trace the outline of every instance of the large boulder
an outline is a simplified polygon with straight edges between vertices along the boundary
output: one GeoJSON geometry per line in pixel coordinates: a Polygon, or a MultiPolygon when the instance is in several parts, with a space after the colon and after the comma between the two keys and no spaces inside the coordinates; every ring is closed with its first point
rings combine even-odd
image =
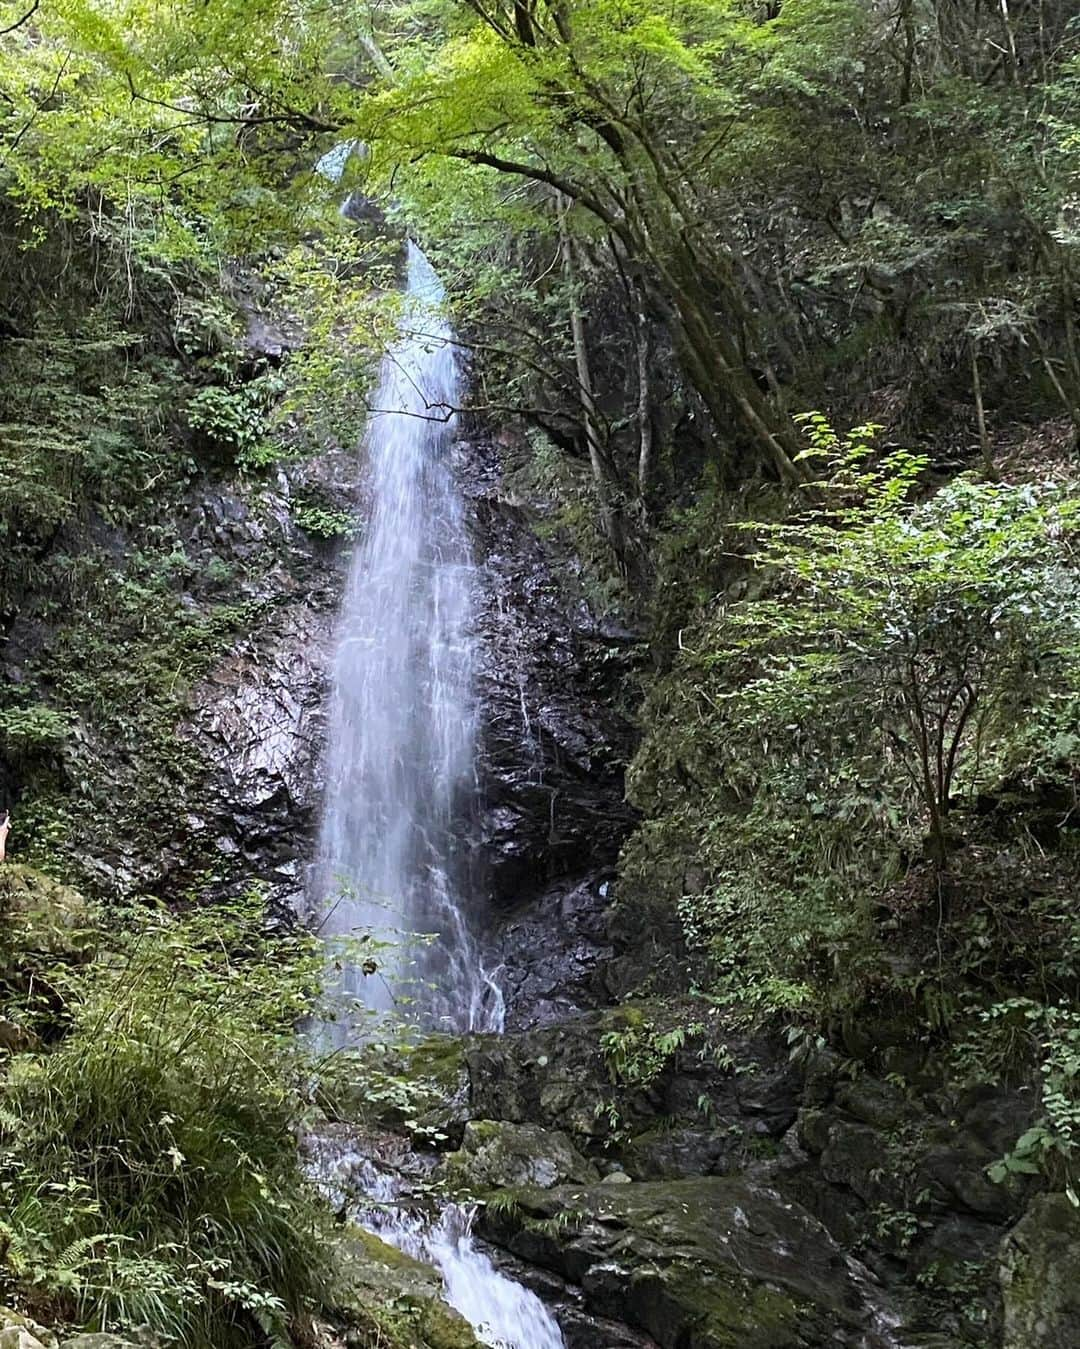
{"type": "Polygon", "coordinates": [[[645,1332],[663,1349],[778,1349],[844,1345],[867,1349],[892,1343],[876,1325],[875,1295],[866,1278],[813,1218],[769,1189],[739,1179],[715,1177],[665,1183],[638,1183],[516,1191],[484,1211],[482,1232],[518,1257],[539,1265],[580,1286],[588,1313],[623,1320],[645,1332]]]}
{"type": "Polygon", "coordinates": [[[1003,1241],[1000,1260],[1000,1275],[1004,1316],[1003,1349],[1080,1349],[1080,1213],[1063,1193],[1039,1194],[1003,1241]]]}
{"type": "Polygon", "coordinates": [[[615,1024],[615,1014],[600,1014],[581,1018],[564,1026],[543,1028],[514,1035],[478,1038],[468,1048],[473,1118],[532,1124],[568,1133],[578,1144],[603,1138],[609,1131],[604,1111],[614,1092],[601,1044],[601,1034],[615,1024]]]}
{"type": "Polygon", "coordinates": [[[468,1055],[475,1036],[432,1035],[417,1043],[393,1046],[371,1045],[331,1066],[320,1083],[319,1104],[331,1120],[368,1130],[401,1129],[418,1142],[448,1147],[459,1147],[466,1122],[477,1112],[472,1109],[468,1055]]]}
{"type": "Polygon", "coordinates": [[[535,1126],[476,1120],[466,1124],[460,1149],[446,1158],[444,1173],[447,1183],[475,1194],[494,1189],[522,1186],[548,1188],[567,1183],[595,1184],[600,1179],[598,1169],[578,1151],[565,1133],[535,1126]]]}

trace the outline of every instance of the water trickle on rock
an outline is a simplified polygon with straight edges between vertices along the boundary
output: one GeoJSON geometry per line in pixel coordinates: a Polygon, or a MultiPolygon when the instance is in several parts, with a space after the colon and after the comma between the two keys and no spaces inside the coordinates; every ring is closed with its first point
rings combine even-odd
{"type": "Polygon", "coordinates": [[[412,1258],[436,1269],[442,1277],[445,1300],[472,1325],[479,1341],[496,1349],[565,1349],[565,1342],[557,1322],[537,1295],[500,1271],[472,1235],[473,1208],[454,1203],[444,1204],[434,1216],[416,1204],[400,1174],[377,1164],[359,1150],[315,1144],[312,1152],[316,1176],[334,1207],[348,1212],[353,1221],[412,1258]]]}
{"type": "Polygon", "coordinates": [[[404,994],[411,1000],[410,1012],[430,1028],[501,1030],[503,1001],[495,982],[483,969],[469,923],[468,865],[462,841],[475,791],[475,643],[472,634],[474,572],[460,497],[450,463],[463,382],[449,326],[442,312],[443,287],[421,251],[409,244],[407,298],[397,342],[385,360],[365,445],[371,507],[362,542],[356,549],[341,614],[329,724],[326,796],[315,885],[315,906],[327,937],[369,933],[369,948],[342,960],[341,991],[374,1011],[389,1011],[404,994]],[[367,955],[379,965],[378,973],[362,973],[367,955]]]}

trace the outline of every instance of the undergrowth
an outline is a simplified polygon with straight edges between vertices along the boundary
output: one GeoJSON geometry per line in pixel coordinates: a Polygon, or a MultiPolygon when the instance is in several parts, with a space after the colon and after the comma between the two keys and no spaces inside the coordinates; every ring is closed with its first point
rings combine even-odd
{"type": "MultiPolygon", "coordinates": [[[[268,933],[259,895],[178,918],[152,909],[110,913],[90,965],[55,959],[43,973],[51,995],[28,1006],[26,982],[7,980],[7,1014],[24,1025],[32,1047],[13,1056],[0,1098],[0,1297],[95,1330],[148,1327],[166,1342],[216,1347],[287,1343],[290,1328],[303,1323],[327,1281],[324,1209],[302,1172],[295,1139],[315,1065],[309,1044],[294,1031],[318,987],[323,957],[315,937],[268,933]],[[42,1032],[59,1023],[63,1033],[49,1048],[42,1032]]],[[[20,965],[18,953],[8,952],[7,971],[20,965]]]]}

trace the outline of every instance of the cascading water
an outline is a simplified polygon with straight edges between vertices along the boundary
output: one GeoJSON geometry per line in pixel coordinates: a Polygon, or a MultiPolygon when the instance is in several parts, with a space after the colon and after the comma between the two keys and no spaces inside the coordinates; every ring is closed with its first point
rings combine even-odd
{"type": "MultiPolygon", "coordinates": [[[[410,1015],[428,1028],[502,1030],[503,1004],[500,990],[483,968],[468,922],[468,868],[455,837],[465,832],[475,789],[476,708],[472,598],[475,579],[462,507],[450,461],[462,384],[449,326],[441,313],[443,288],[421,251],[409,245],[406,304],[398,341],[384,362],[373,420],[366,441],[371,506],[365,537],[353,560],[341,617],[330,712],[327,787],[313,902],[324,934],[330,939],[357,936],[360,954],[336,958],[341,994],[375,1012],[391,1012],[407,994],[410,1015]],[[429,934],[428,945],[409,944],[415,934],[429,934]]],[[[441,1271],[446,1299],[472,1323],[483,1342],[504,1349],[565,1349],[559,1327],[536,1295],[499,1272],[472,1237],[470,1211],[449,1203],[433,1215],[412,1208],[394,1176],[380,1172],[361,1155],[312,1146],[313,1174],[338,1202],[344,1172],[353,1178],[353,1218],[379,1237],[441,1271]]],[[[331,1031],[342,1042],[363,1035],[343,1009],[331,1031]]]]}
{"type": "Polygon", "coordinates": [[[454,832],[463,832],[474,785],[476,718],[472,592],[475,581],[461,503],[449,462],[462,383],[449,326],[442,314],[443,288],[420,250],[409,244],[406,304],[398,341],[383,363],[374,417],[366,439],[371,510],[364,541],[355,554],[342,611],[330,714],[326,795],[315,897],[324,935],[366,934],[370,950],[341,960],[343,992],[374,1011],[387,1011],[405,997],[424,1024],[452,1029],[501,1029],[502,999],[482,967],[467,919],[467,867],[454,832]],[[366,958],[379,968],[365,974],[366,958]]]}
{"type": "Polygon", "coordinates": [[[458,1204],[445,1204],[434,1220],[415,1206],[401,1177],[391,1169],[382,1169],[359,1152],[338,1150],[320,1159],[319,1180],[335,1208],[348,1211],[354,1221],[408,1255],[437,1269],[442,1277],[445,1300],[469,1321],[482,1343],[501,1349],[566,1349],[558,1324],[535,1293],[500,1272],[472,1236],[473,1211],[458,1204]]]}

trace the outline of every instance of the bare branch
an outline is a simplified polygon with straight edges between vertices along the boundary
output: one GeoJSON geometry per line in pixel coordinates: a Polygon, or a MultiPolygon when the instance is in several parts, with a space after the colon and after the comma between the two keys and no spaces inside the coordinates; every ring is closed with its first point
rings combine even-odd
{"type": "Polygon", "coordinates": [[[40,0],[34,0],[34,2],[29,10],[19,19],[13,24],[0,30],[0,37],[4,36],[18,29],[31,18],[40,6],[40,0]]]}

